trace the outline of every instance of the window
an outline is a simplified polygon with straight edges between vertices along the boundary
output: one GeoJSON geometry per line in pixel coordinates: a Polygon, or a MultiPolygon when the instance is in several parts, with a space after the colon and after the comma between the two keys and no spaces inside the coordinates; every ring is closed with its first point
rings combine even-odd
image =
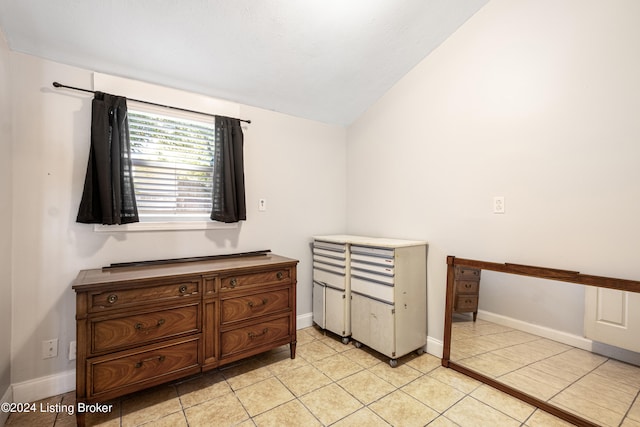
{"type": "Polygon", "coordinates": [[[213,122],[198,118],[184,118],[180,114],[172,115],[143,110],[132,105],[128,111],[128,116],[135,191],[140,221],[175,221],[202,220],[209,217],[212,205],[213,167],[215,132],[213,122]]]}

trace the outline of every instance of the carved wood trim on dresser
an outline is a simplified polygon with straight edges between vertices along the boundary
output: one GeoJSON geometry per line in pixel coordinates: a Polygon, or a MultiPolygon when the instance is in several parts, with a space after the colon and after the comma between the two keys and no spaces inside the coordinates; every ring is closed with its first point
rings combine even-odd
{"type": "MultiPolygon", "coordinates": [[[[132,392],[215,368],[286,344],[290,345],[290,357],[295,359],[296,337],[296,260],[272,254],[172,264],[84,270],[79,273],[72,287],[76,293],[77,360],[76,365],[76,397],[78,403],[100,403],[132,392]]],[[[84,413],[77,412],[77,425],[84,426],[84,413]]]]}

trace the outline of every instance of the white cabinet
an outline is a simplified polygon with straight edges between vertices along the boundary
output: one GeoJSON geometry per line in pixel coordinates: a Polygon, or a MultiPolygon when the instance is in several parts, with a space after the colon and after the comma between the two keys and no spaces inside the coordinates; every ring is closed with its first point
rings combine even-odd
{"type": "Polygon", "coordinates": [[[348,271],[347,244],[338,242],[315,240],[313,246],[313,321],[320,327],[335,333],[344,338],[343,342],[348,343],[351,334],[350,323],[350,306],[348,298],[349,286],[347,278],[348,271]]]}
{"type": "Polygon", "coordinates": [[[395,332],[394,306],[392,304],[381,302],[365,296],[356,293],[352,293],[351,303],[352,307],[352,335],[357,338],[356,345],[364,344],[385,355],[390,356],[394,354],[395,332]]]}
{"type": "Polygon", "coordinates": [[[314,236],[314,322],[322,328],[334,332],[343,337],[343,342],[348,342],[350,336],[358,346],[365,345],[389,357],[391,366],[395,366],[398,358],[415,350],[421,352],[426,344],[427,332],[426,295],[426,268],[427,242],[342,235],[314,236]],[[344,261],[343,287],[335,287],[336,277],[327,276],[328,270],[317,255],[323,256],[316,249],[325,249],[330,245],[345,256],[338,258],[344,261]],[[329,294],[333,291],[336,295],[330,299],[329,294]],[[334,319],[338,325],[329,325],[334,319]]]}

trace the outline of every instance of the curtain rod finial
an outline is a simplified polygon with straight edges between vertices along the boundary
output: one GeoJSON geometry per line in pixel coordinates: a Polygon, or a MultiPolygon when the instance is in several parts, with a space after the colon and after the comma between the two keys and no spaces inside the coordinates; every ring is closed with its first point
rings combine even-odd
{"type": "Polygon", "coordinates": [[[53,86],[57,88],[61,86],[61,84],[57,82],[54,81],[53,84],[53,86]]]}

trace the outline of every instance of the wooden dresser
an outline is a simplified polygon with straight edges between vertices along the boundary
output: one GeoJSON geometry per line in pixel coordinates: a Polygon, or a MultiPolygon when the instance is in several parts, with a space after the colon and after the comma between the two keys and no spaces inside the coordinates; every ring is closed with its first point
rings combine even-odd
{"type": "MultiPolygon", "coordinates": [[[[295,357],[296,335],[296,266],[299,261],[271,254],[252,256],[171,264],[88,270],[81,271],[72,286],[76,293],[77,349],[76,378],[76,394],[78,405],[101,403],[126,394],[207,370],[289,343],[291,359],[295,357]]],[[[84,413],[78,411],[78,425],[84,425],[84,413]]]]}
{"type": "Polygon", "coordinates": [[[455,268],[454,279],[454,312],[469,312],[473,313],[473,321],[475,322],[477,318],[479,295],[479,290],[481,270],[479,269],[458,266],[455,268]]]}

